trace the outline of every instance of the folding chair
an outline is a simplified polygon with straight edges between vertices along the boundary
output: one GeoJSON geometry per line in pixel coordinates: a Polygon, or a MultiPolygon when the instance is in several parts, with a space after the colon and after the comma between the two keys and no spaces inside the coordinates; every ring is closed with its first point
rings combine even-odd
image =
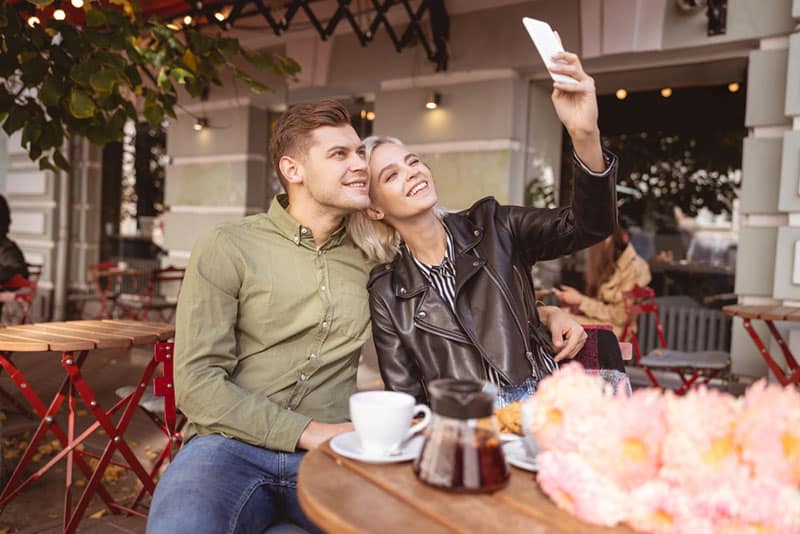
{"type": "Polygon", "coordinates": [[[10,325],[25,324],[29,319],[28,314],[36,293],[38,282],[32,279],[27,279],[16,273],[12,278],[0,286],[0,302],[7,304],[14,304],[11,306],[3,306],[2,321],[3,325],[10,325]]]}
{"type": "MultiPolygon", "coordinates": [[[[171,461],[174,455],[173,448],[179,448],[183,440],[181,433],[182,429],[186,422],[185,415],[177,413],[174,389],[173,369],[174,343],[170,342],[157,342],[154,348],[154,360],[162,365],[162,375],[153,378],[153,392],[143,394],[138,406],[161,430],[167,438],[167,442],[157,457],[149,475],[154,480],[161,467],[167,459],[171,461]],[[157,398],[163,398],[163,402],[157,398]]],[[[114,392],[120,397],[125,397],[136,387],[126,386],[118,389],[114,392]]],[[[130,507],[135,508],[147,490],[143,487],[130,507]]]]}
{"type": "Polygon", "coordinates": [[[140,294],[131,294],[123,293],[116,299],[116,304],[126,315],[135,320],[148,320],[151,312],[158,312],[158,321],[171,323],[173,319],[177,304],[177,297],[185,272],[185,268],[169,267],[153,270],[151,274],[145,291],[140,294]]]}
{"type": "Polygon", "coordinates": [[[634,357],[637,364],[642,367],[652,385],[664,389],[652,371],[668,371],[676,374],[683,383],[674,391],[679,395],[685,394],[692,386],[707,384],[714,378],[728,379],[730,372],[730,354],[723,351],[706,351],[686,352],[669,349],[659,315],[659,307],[655,300],[655,291],[648,287],[635,286],[632,290],[622,293],[628,318],[620,337],[621,341],[628,341],[632,343],[634,357]],[[636,325],[641,314],[651,314],[655,322],[659,346],[645,356],[642,356],[636,325]]]}

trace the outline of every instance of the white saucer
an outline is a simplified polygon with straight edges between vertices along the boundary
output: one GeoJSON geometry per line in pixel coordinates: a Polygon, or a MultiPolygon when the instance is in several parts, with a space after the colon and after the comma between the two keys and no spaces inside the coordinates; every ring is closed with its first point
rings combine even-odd
{"type": "Polygon", "coordinates": [[[500,433],[499,436],[502,443],[504,444],[511,441],[515,441],[520,439],[523,437],[521,436],[516,434],[510,433],[500,433]]]}
{"type": "Polygon", "coordinates": [[[415,437],[403,448],[400,454],[391,456],[380,456],[368,455],[363,452],[361,446],[360,441],[355,431],[338,434],[330,442],[331,449],[338,454],[348,458],[368,463],[377,463],[375,464],[405,462],[415,459],[419,454],[421,450],[423,442],[422,436],[415,437]]]}
{"type": "Polygon", "coordinates": [[[503,443],[503,448],[506,460],[511,465],[529,471],[538,471],[538,466],[535,457],[529,457],[521,440],[515,440],[503,443]]]}

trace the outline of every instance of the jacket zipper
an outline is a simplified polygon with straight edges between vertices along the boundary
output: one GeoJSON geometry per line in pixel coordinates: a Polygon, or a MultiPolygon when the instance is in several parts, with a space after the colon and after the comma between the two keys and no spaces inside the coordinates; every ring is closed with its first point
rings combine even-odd
{"type": "Polygon", "coordinates": [[[522,337],[526,355],[530,352],[527,336],[516,313],[515,312],[508,295],[509,290],[505,284],[503,284],[501,280],[495,276],[488,262],[484,265],[487,274],[500,289],[504,299],[517,327],[520,332],[522,337]]]}

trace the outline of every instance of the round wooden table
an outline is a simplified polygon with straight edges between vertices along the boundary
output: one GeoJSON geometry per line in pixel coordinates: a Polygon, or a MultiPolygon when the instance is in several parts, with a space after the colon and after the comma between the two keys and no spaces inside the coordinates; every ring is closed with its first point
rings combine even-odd
{"type": "Polygon", "coordinates": [[[104,486],[102,477],[106,467],[113,462],[134,472],[146,491],[153,493],[156,483],[134,454],[125,439],[125,432],[144,392],[151,383],[158,362],[154,359],[148,364],[132,391],[113,406],[103,407],[89,383],[92,377],[83,374],[82,367],[92,349],[128,349],[134,346],[150,346],[174,337],[174,325],[136,321],[84,321],[56,322],[16,326],[0,329],[0,364],[41,420],[17,466],[0,494],[0,509],[63,459],[66,463],[66,475],[63,532],[70,533],[75,531],[91,499],[97,494],[111,513],[120,511],[143,515],[116,502],[104,486]],[[35,392],[37,384],[31,384],[13,360],[19,353],[52,352],[59,353],[65,377],[51,401],[47,403],[35,392]],[[24,477],[35,452],[48,433],[52,433],[61,445],[61,450],[32,475],[24,477]],[[109,442],[100,457],[80,449],[80,445],[97,430],[103,430],[109,442]],[[76,504],[72,507],[71,490],[74,486],[73,473],[75,467],[82,473],[87,482],[76,504]],[[86,429],[76,430],[76,413],[81,406],[96,420],[86,429]],[[68,413],[66,429],[62,427],[57,416],[65,403],[68,413]],[[120,454],[123,464],[114,461],[115,452],[120,454]],[[94,457],[97,463],[92,467],[87,457],[94,457]],[[112,418],[120,410],[123,414],[116,419],[112,418]]]}
{"type": "Polygon", "coordinates": [[[538,487],[533,473],[513,467],[509,486],[493,494],[455,494],[436,489],[418,481],[413,472],[411,462],[395,464],[369,464],[346,459],[334,453],[327,444],[308,452],[301,464],[298,476],[298,498],[303,509],[310,519],[328,533],[377,532],[383,534],[398,532],[442,533],[447,532],[475,532],[532,533],[543,532],[606,533],[631,533],[627,527],[607,528],[589,525],[556,507],[538,487]]]}

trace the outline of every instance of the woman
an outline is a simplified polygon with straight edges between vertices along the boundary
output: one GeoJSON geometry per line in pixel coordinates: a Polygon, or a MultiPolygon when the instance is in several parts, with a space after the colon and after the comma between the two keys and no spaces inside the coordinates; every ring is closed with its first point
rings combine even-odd
{"type": "Polygon", "coordinates": [[[386,388],[409,393],[426,403],[428,382],[437,378],[448,377],[489,380],[500,387],[499,404],[515,401],[533,392],[539,380],[556,368],[553,352],[533,300],[533,288],[528,274],[536,260],[552,259],[596,243],[611,233],[616,221],[615,182],[616,158],[602,152],[597,124],[597,107],[593,79],[585,74],[576,55],[561,52],[552,71],[575,77],[577,84],[554,83],[553,101],[558,115],[573,140],[577,180],[574,206],[554,210],[503,206],[490,197],[480,201],[464,212],[445,215],[439,206],[432,171],[397,139],[372,137],[365,141],[370,177],[371,208],[352,217],[347,230],[370,258],[383,264],[373,270],[369,284],[374,339],[386,388]]]}
{"type": "Polygon", "coordinates": [[[628,242],[627,233],[618,226],[612,235],[589,249],[585,277],[585,295],[570,286],[562,285],[560,290],[555,288],[554,293],[561,303],[577,309],[575,319],[582,323],[603,323],[612,325],[617,336],[621,334],[627,320],[623,294],[637,285],[644,287],[650,283],[651,275],[647,262],[637,254],[632,245],[628,242]]]}

